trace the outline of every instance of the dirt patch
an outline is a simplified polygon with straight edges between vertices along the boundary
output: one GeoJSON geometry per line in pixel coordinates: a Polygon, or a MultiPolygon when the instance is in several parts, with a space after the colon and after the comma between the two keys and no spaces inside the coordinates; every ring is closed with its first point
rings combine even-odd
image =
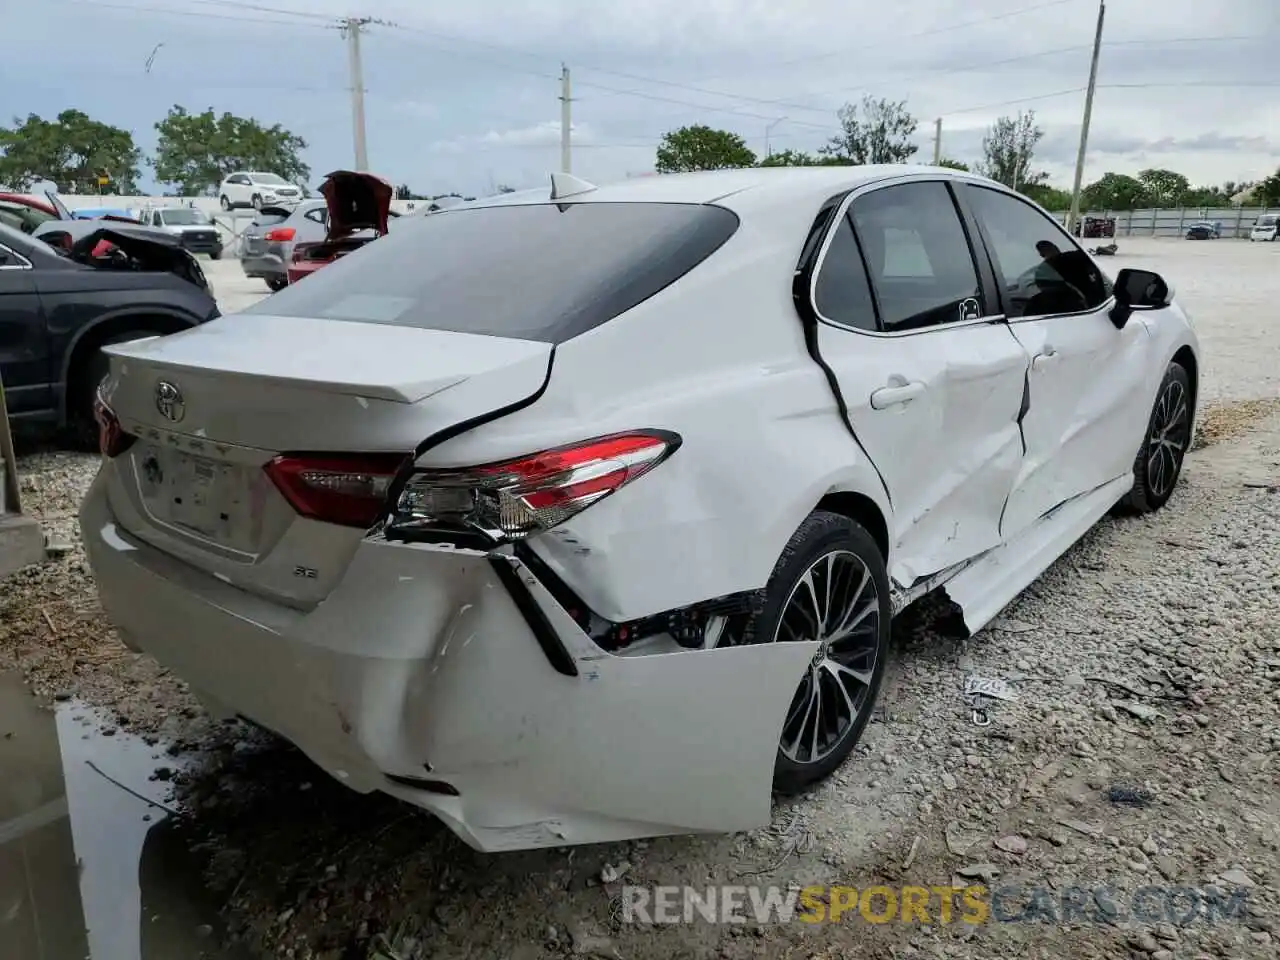
{"type": "Polygon", "coordinates": [[[1231,440],[1244,434],[1260,422],[1280,411],[1280,398],[1272,398],[1245,400],[1217,404],[1205,410],[1199,421],[1196,438],[1191,449],[1197,449],[1231,440]]]}

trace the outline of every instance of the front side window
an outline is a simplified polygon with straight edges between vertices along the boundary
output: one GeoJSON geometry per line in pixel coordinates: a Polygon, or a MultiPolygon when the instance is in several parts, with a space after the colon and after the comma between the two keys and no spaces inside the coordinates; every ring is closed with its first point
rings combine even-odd
{"type": "Polygon", "coordinates": [[[882,326],[887,331],[906,331],[977,318],[986,314],[983,294],[967,238],[951,194],[943,182],[920,182],[886,187],[857,198],[850,208],[879,306],[882,326]]]}
{"type": "Polygon", "coordinates": [[[1009,194],[983,187],[970,187],[969,195],[986,231],[998,269],[1005,285],[1006,314],[1010,319],[1094,310],[1102,306],[1111,295],[1110,284],[1089,256],[1083,252],[1056,222],[1029,204],[1009,194]]]}

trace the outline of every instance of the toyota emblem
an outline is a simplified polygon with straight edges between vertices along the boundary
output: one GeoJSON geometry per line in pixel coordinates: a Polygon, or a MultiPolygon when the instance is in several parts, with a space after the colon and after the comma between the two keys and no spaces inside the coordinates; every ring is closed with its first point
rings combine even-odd
{"type": "Polygon", "coordinates": [[[163,380],[156,383],[155,400],[156,407],[160,414],[168,420],[175,423],[179,422],[185,417],[185,402],[181,392],[175,384],[163,380]]]}

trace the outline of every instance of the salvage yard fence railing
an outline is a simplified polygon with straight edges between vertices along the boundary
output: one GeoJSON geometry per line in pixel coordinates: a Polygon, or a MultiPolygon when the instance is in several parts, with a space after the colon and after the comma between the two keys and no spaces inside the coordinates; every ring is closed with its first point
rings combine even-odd
{"type": "MultiPolygon", "coordinates": [[[[1149,208],[1116,211],[1104,210],[1082,211],[1082,217],[1113,218],[1116,222],[1116,236],[1182,237],[1191,224],[1201,221],[1219,224],[1221,237],[1247,239],[1255,223],[1263,214],[1280,212],[1275,208],[1260,206],[1234,206],[1215,208],[1149,208]]],[[[1068,215],[1065,211],[1055,214],[1065,226],[1068,215]]]]}

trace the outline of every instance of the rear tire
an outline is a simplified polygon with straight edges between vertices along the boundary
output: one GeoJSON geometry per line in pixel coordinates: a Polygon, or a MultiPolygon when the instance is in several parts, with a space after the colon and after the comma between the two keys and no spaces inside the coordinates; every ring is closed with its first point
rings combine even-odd
{"type": "Polygon", "coordinates": [[[1143,514],[1159,510],[1168,502],[1178,481],[1186,452],[1190,448],[1193,397],[1188,373],[1179,363],[1171,361],[1161,382],[1142,442],[1134,463],[1134,485],[1121,501],[1121,506],[1129,512],[1143,514]]]}
{"type": "Polygon", "coordinates": [[[223,252],[220,250],[216,251],[210,251],[210,258],[215,261],[220,260],[223,252]]]}
{"type": "Polygon", "coordinates": [[[288,286],[288,281],[287,277],[272,277],[264,279],[267,285],[272,292],[277,292],[288,286]]]}
{"type": "Polygon", "coordinates": [[[823,644],[801,681],[784,720],[775,764],[774,791],[793,795],[830,775],[846,759],[859,740],[874,709],[888,660],[891,616],[890,589],[884,558],[870,533],[846,516],[817,510],[802,523],[785,548],[766,586],[764,608],[740,633],[748,643],[822,639],[823,644]]]}
{"type": "Polygon", "coordinates": [[[223,211],[228,211],[231,209],[232,205],[228,197],[225,194],[220,197],[220,206],[223,211]]]}

